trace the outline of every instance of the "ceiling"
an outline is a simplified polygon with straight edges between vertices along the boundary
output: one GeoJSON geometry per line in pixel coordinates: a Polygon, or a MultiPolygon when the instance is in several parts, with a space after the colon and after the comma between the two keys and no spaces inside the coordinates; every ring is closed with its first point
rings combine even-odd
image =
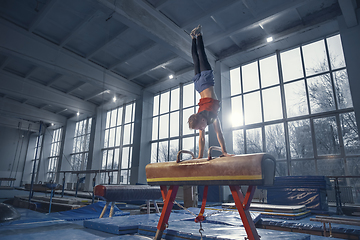
{"type": "Polygon", "coordinates": [[[357,1],[346,0],[248,0],[45,0],[0,0],[0,125],[35,130],[41,121],[48,125],[63,126],[67,120],[93,116],[99,108],[108,109],[118,104],[141,97],[143,91],[157,92],[191,80],[193,73],[193,65],[190,53],[191,42],[190,31],[200,23],[202,26],[206,50],[212,66],[217,60],[229,67],[233,67],[260,56],[272,53],[337,31],[336,17],[343,15],[349,27],[357,24],[355,12],[357,1]],[[265,42],[268,36],[273,36],[274,41],[270,43],[265,42]],[[115,95],[118,102],[112,102],[115,95]],[[169,79],[170,74],[174,75],[174,79],[169,79]]]}

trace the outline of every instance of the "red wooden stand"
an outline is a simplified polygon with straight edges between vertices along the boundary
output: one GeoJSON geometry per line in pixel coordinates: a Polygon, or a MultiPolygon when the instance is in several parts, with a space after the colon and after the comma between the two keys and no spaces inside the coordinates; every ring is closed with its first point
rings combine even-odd
{"type": "MultiPolygon", "coordinates": [[[[244,197],[240,190],[240,186],[230,185],[230,189],[237,208],[241,218],[249,240],[259,240],[260,238],[258,234],[254,223],[252,220],[249,210],[251,201],[255,192],[256,186],[249,186],[246,193],[244,197]]],[[[154,240],[160,240],[168,222],[174,202],[179,186],[174,185],[170,186],[169,191],[165,185],[160,186],[164,202],[164,206],[157,226],[157,231],[154,240]]]]}

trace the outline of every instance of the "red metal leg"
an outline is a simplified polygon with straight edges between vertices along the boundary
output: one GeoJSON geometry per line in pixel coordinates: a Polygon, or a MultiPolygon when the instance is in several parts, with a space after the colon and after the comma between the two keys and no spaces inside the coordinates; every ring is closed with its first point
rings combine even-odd
{"type": "Polygon", "coordinates": [[[233,186],[229,185],[230,189],[232,193],[234,201],[239,213],[241,218],[249,240],[259,240],[260,238],[258,234],[254,223],[252,220],[249,210],[250,204],[254,194],[256,187],[257,186],[249,186],[246,195],[244,199],[244,197],[240,190],[240,186],[233,186]]]}
{"type": "MultiPolygon", "coordinates": [[[[174,202],[179,186],[172,185],[167,192],[162,211],[157,227],[157,231],[154,239],[156,240],[160,240],[162,236],[163,232],[166,228],[166,223],[167,225],[168,221],[174,202]]],[[[162,185],[161,190],[164,196],[165,195],[165,191],[162,185]]]]}

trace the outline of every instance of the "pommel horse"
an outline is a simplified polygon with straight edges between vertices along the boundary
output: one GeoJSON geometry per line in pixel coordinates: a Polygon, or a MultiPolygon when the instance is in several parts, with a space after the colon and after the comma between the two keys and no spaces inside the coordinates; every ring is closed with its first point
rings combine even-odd
{"type": "Polygon", "coordinates": [[[211,150],[216,150],[221,151],[221,147],[209,147],[208,154],[208,158],[196,159],[192,152],[185,150],[178,151],[176,162],[171,162],[151,163],[146,166],[146,171],[147,181],[149,185],[160,185],[160,187],[164,203],[163,209],[157,226],[157,230],[154,240],[160,240],[167,225],[177,192],[180,185],[205,185],[201,209],[199,215],[194,222],[200,222],[205,220],[203,214],[205,210],[207,191],[207,185],[229,185],[236,206],[241,218],[249,240],[256,240],[260,239],[249,211],[250,205],[257,185],[258,186],[268,186],[273,185],[275,174],[276,161],[271,155],[263,153],[256,154],[238,155],[230,157],[211,158],[211,150]],[[192,155],[193,159],[184,161],[180,161],[180,154],[187,153],[192,155]],[[243,195],[240,189],[240,185],[248,185],[247,194],[243,195]],[[169,189],[166,188],[169,184],[169,189]]]}

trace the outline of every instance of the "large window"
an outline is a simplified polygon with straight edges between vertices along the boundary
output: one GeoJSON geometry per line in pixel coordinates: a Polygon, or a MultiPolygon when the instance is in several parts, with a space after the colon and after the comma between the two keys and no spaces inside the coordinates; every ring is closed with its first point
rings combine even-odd
{"type": "Polygon", "coordinates": [[[349,86],[347,72],[341,44],[340,35],[336,35],[271,55],[240,66],[231,70],[231,93],[233,150],[237,154],[263,152],[271,153],[277,160],[277,175],[323,175],[327,176],[342,175],[360,175],[359,169],[354,170],[353,165],[359,164],[360,149],[359,138],[349,86]]]}
{"type": "Polygon", "coordinates": [[[33,180],[34,178],[34,182],[36,182],[39,169],[39,162],[41,158],[42,148],[43,134],[39,135],[41,136],[37,135],[34,148],[34,153],[33,157],[31,161],[32,165],[31,163],[30,179],[29,177],[31,183],[32,177],[32,175],[34,175],[33,180]],[[35,168],[34,166],[35,163],[35,168]],[[34,171],[36,172],[33,172],[34,171]]]}
{"type": "MultiPolygon", "coordinates": [[[[180,86],[158,94],[154,98],[151,150],[151,162],[156,162],[175,161],[178,151],[181,149],[192,151],[197,157],[198,151],[198,133],[194,130],[189,129],[188,124],[188,120],[189,116],[197,112],[198,107],[199,95],[194,88],[193,83],[180,86]]],[[[188,159],[192,157],[187,154],[183,154],[181,159],[188,159]]],[[[205,148],[208,147],[207,127],[206,132],[206,139],[205,148]]],[[[205,149],[204,154],[208,151],[205,149]]]]}
{"type": "Polygon", "coordinates": [[[104,146],[102,152],[103,155],[102,160],[102,169],[110,171],[106,173],[102,173],[102,183],[119,184],[130,184],[131,162],[132,158],[134,125],[135,113],[135,103],[133,102],[107,112],[106,121],[104,140],[104,146]]]}
{"type": "Polygon", "coordinates": [[[47,174],[47,181],[54,180],[57,168],[60,153],[60,149],[62,137],[62,128],[58,128],[53,131],[52,139],[51,144],[50,155],[48,163],[47,174]]]}
{"type": "MultiPolygon", "coordinates": [[[[88,118],[83,120],[76,123],[75,130],[73,146],[73,150],[71,156],[71,170],[75,171],[86,170],[87,166],[88,158],[89,147],[90,137],[91,130],[92,118],[88,118]]],[[[72,174],[72,181],[75,182],[77,181],[76,176],[75,174],[72,174]]]]}

